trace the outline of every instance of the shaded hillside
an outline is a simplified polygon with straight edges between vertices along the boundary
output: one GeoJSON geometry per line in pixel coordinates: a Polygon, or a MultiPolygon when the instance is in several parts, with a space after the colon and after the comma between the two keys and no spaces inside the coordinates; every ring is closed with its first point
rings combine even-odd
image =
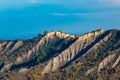
{"type": "Polygon", "coordinates": [[[102,79],[109,80],[119,80],[120,78],[119,73],[120,75],[120,66],[119,64],[120,60],[119,55],[120,57],[120,42],[119,44],[120,38],[120,31],[118,30],[111,30],[107,31],[100,36],[98,38],[97,43],[96,40],[94,45],[93,43],[91,47],[88,46],[86,50],[82,52],[78,53],[82,56],[76,57],[74,58],[73,62],[66,67],[64,67],[53,73],[48,74],[43,78],[46,80],[50,78],[52,79],[50,80],[57,80],[59,78],[61,80],[77,80],[75,79],[82,80],[90,80],[88,79],[94,80],[98,79],[99,80],[104,80],[102,79]],[[49,76],[51,77],[46,77],[49,76]],[[57,77],[52,77],[55,76],[57,77]],[[81,55],[82,54],[84,55],[81,55]]]}
{"type": "Polygon", "coordinates": [[[61,31],[53,31],[34,39],[26,40],[15,40],[9,41],[1,40],[0,43],[0,70],[1,78],[3,78],[15,80],[62,80],[97,80],[95,79],[102,80],[106,79],[109,80],[119,80],[120,78],[120,50],[120,30],[116,30],[116,29],[105,31],[100,29],[100,30],[93,31],[82,35],[72,35],[60,32],[61,31]]]}
{"type": "Polygon", "coordinates": [[[5,41],[2,43],[1,44],[1,51],[0,55],[2,56],[0,56],[1,62],[1,72],[3,72],[3,73],[10,70],[14,70],[26,67],[27,68],[29,68],[42,62],[42,63],[45,62],[51,58],[58,55],[58,53],[65,49],[76,40],[77,37],[73,36],[75,35],[71,35],[59,32],[60,31],[55,31],[48,33],[44,36],[41,36],[40,38],[28,40],[17,40],[9,41],[5,41]],[[63,44],[60,44],[61,43],[63,44]]]}

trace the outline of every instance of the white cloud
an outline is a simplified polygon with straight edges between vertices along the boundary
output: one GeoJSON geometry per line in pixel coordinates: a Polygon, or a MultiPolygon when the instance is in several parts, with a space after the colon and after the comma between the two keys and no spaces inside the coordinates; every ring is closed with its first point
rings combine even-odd
{"type": "Polygon", "coordinates": [[[85,7],[89,8],[90,7],[95,7],[99,6],[97,7],[101,6],[99,7],[106,6],[110,6],[108,7],[115,6],[120,6],[120,0],[11,0],[13,1],[9,0],[0,0],[0,9],[3,9],[13,7],[11,8],[26,6],[30,6],[32,4],[40,4],[44,3],[49,4],[53,4],[57,5],[58,4],[62,6],[66,6],[70,7],[68,6],[73,7],[77,7],[78,8],[85,7]]]}
{"type": "Polygon", "coordinates": [[[53,13],[49,15],[60,16],[67,16],[71,14],[61,13],[53,13]]]}
{"type": "Polygon", "coordinates": [[[120,12],[100,12],[96,13],[53,13],[49,15],[60,16],[91,16],[89,15],[93,16],[98,15],[96,16],[103,15],[114,15],[112,14],[117,15],[119,15],[120,13],[120,12]]]}
{"type": "Polygon", "coordinates": [[[27,0],[27,3],[34,3],[32,4],[37,3],[43,3],[45,1],[41,0],[27,0]]]}
{"type": "Polygon", "coordinates": [[[117,5],[115,4],[120,4],[120,0],[98,0],[98,1],[108,4],[112,4],[117,5]]]}
{"type": "MultiPolygon", "coordinates": [[[[54,3],[67,4],[81,4],[81,5],[84,4],[90,4],[88,5],[92,4],[96,5],[95,4],[103,3],[107,4],[112,3],[117,4],[115,3],[119,4],[120,2],[120,0],[43,0],[44,2],[49,3],[54,3]]],[[[109,6],[110,6],[110,5],[109,4],[109,6]]],[[[80,5],[79,5],[79,6],[80,6],[80,5]]]]}

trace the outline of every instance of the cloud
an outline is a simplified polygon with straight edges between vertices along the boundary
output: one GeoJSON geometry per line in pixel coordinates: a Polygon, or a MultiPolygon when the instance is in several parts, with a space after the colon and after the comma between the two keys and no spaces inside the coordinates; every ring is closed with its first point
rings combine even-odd
{"type": "Polygon", "coordinates": [[[13,1],[9,0],[0,0],[0,9],[11,8],[11,7],[14,8],[18,7],[31,6],[33,4],[41,4],[46,3],[44,4],[48,4],[52,5],[50,4],[55,5],[53,4],[58,5],[59,4],[61,6],[66,6],[64,7],[68,6],[66,7],[70,6],[68,7],[74,7],[78,8],[87,7],[87,8],[100,6],[100,7],[105,6],[109,6],[107,7],[111,6],[109,7],[114,6],[120,6],[120,0],[11,0],[13,1]],[[110,5],[111,4],[113,5],[110,5]]]}
{"type": "Polygon", "coordinates": [[[110,3],[120,3],[120,0],[98,0],[100,1],[110,3]]]}
{"type": "Polygon", "coordinates": [[[60,16],[67,16],[71,14],[61,13],[53,13],[49,15],[60,16]]]}
{"type": "Polygon", "coordinates": [[[120,13],[120,12],[96,12],[98,13],[95,12],[91,13],[53,13],[49,15],[58,16],[91,16],[89,15],[93,16],[97,16],[108,15],[119,15],[120,13]]]}
{"type": "MultiPolygon", "coordinates": [[[[89,5],[94,4],[92,5],[100,4],[111,4],[111,3],[115,5],[117,4],[115,3],[120,4],[120,0],[42,0],[46,3],[53,3],[58,4],[56,3],[63,4],[72,4],[72,5],[76,4],[80,6],[85,4],[89,5]],[[79,5],[80,4],[82,5],[79,5]]],[[[111,5],[109,5],[109,6],[110,6],[111,5]]]]}
{"type": "Polygon", "coordinates": [[[30,4],[39,3],[43,3],[45,1],[41,0],[27,0],[27,3],[32,3],[30,4]]]}
{"type": "Polygon", "coordinates": [[[0,11],[3,10],[5,10],[11,8],[21,8],[27,6],[31,6],[33,4],[41,4],[45,1],[43,0],[11,0],[13,1],[9,0],[0,0],[0,11]]]}

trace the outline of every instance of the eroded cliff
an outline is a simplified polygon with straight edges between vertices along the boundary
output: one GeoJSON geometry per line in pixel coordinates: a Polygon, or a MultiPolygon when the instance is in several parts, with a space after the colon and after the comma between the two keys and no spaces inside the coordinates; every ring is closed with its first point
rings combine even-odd
{"type": "Polygon", "coordinates": [[[92,41],[93,43],[95,39],[99,36],[104,33],[104,30],[97,30],[99,31],[94,31],[81,36],[68,48],[61,53],[59,54],[61,55],[59,55],[53,59],[49,61],[48,65],[46,66],[42,73],[42,74],[47,73],[51,71],[54,71],[68,63],[70,61],[76,56],[84,49],[91,44],[92,44],[92,41]]]}

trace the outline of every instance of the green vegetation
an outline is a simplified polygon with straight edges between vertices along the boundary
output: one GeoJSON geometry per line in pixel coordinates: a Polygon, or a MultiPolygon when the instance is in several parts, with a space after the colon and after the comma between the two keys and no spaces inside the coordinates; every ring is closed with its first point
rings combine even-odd
{"type": "Polygon", "coordinates": [[[58,55],[59,55],[59,53],[69,47],[77,38],[71,38],[69,37],[65,39],[55,40],[51,41],[43,46],[40,47],[37,53],[38,55],[38,60],[39,62],[43,62],[47,61],[52,58],[58,55]]]}
{"type": "MultiPolygon", "coordinates": [[[[87,55],[82,55],[73,61],[68,65],[61,68],[53,72],[47,73],[49,74],[41,75],[41,74],[43,70],[48,62],[50,60],[57,56],[63,51],[65,50],[78,39],[79,36],[77,34],[77,37],[73,38],[69,37],[65,38],[61,38],[61,39],[57,37],[47,40],[46,39],[43,45],[39,46],[38,50],[33,53],[28,60],[24,60],[21,64],[16,64],[11,67],[9,71],[5,70],[5,72],[1,73],[0,74],[0,78],[2,77],[6,80],[29,80],[120,80],[120,64],[119,64],[114,68],[112,68],[112,64],[113,65],[115,61],[112,61],[99,72],[98,71],[98,67],[101,61],[111,54],[117,54],[115,58],[116,60],[120,54],[120,31],[118,30],[110,30],[100,36],[100,38],[96,40],[94,44],[93,43],[89,44],[91,45],[89,49],[89,45],[86,50],[90,50],[90,51],[86,53],[81,53],[87,55]],[[90,49],[97,43],[105,37],[106,37],[111,33],[112,33],[111,37],[107,40],[105,41],[95,48],[91,50],[90,49]],[[21,68],[27,68],[31,70],[26,73],[18,73],[21,68]]],[[[12,46],[11,44],[10,47],[4,51],[4,54],[0,53],[0,61],[1,61],[0,65],[0,69],[2,69],[3,68],[5,64],[14,63],[17,57],[21,57],[23,56],[30,50],[37,45],[42,38],[47,34],[48,34],[48,31],[45,31],[43,35],[42,34],[38,34],[38,37],[36,37],[32,39],[26,40],[22,40],[24,44],[12,53],[9,52],[18,40],[13,40],[12,46]]],[[[7,47],[5,46],[7,45],[3,46],[3,49],[7,47]]],[[[1,42],[1,43],[5,41],[0,40],[1,42]]],[[[8,44],[10,41],[6,43],[8,44]]]]}

